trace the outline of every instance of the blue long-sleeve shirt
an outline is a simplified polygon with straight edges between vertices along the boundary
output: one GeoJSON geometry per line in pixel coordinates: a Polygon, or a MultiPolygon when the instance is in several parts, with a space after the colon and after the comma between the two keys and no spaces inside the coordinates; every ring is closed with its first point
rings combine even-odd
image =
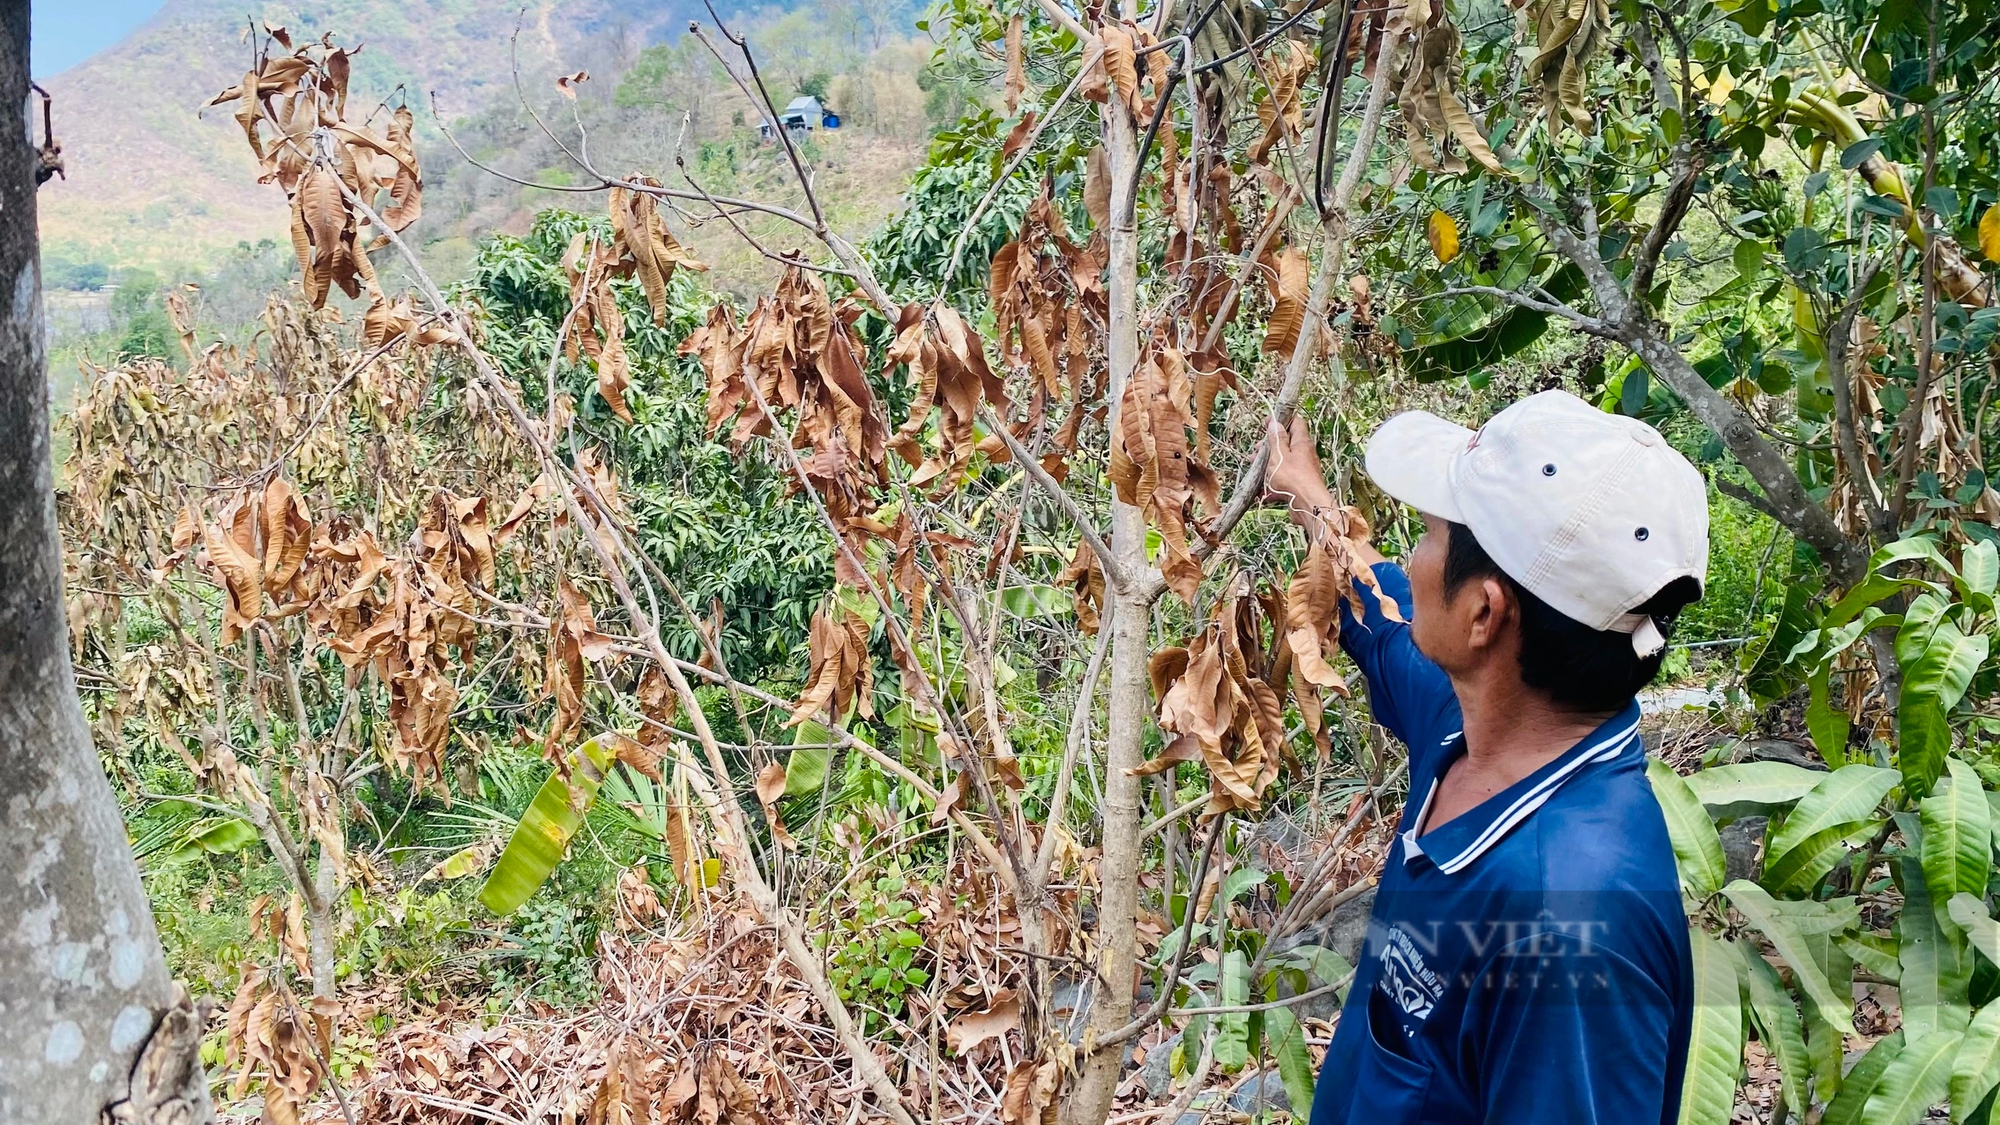
{"type": "MultiPolygon", "coordinates": [[[[1646,779],[1636,702],[1536,773],[1430,832],[1418,835],[1443,772],[1464,750],[1459,706],[1445,673],[1415,649],[1408,625],[1389,620],[1365,593],[1366,614],[1343,620],[1341,642],[1365,675],[1373,716],[1409,747],[1410,800],[1378,885],[1365,947],[1317,1084],[1310,1125],[1672,1125],[1677,1116],[1694,994],[1688,932],[1665,822],[1646,779]]],[[[1392,563],[1373,568],[1384,592],[1412,615],[1408,578],[1392,563]]]]}

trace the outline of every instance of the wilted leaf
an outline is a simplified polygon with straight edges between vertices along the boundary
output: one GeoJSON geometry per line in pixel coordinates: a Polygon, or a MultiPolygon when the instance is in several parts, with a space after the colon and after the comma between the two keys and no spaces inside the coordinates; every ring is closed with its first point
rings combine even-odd
{"type": "Polygon", "coordinates": [[[1003,989],[994,995],[986,1008],[976,1011],[968,1011],[951,1020],[946,1029],[948,1049],[955,1055],[962,1056],[985,1040],[1001,1038],[1021,1025],[1022,1005],[1014,989],[1003,989]]]}
{"type": "Polygon", "coordinates": [[[1004,41],[1005,63],[1005,74],[1003,86],[1003,101],[1007,115],[1014,115],[1020,99],[1027,87],[1023,45],[1023,17],[1017,13],[1008,20],[1004,41]]]}
{"type": "Polygon", "coordinates": [[[1273,309],[1268,321],[1262,348],[1264,354],[1289,357],[1295,348],[1304,325],[1304,317],[1310,283],[1308,259],[1302,250],[1288,246],[1265,258],[1263,273],[1273,301],[1273,309]]]}

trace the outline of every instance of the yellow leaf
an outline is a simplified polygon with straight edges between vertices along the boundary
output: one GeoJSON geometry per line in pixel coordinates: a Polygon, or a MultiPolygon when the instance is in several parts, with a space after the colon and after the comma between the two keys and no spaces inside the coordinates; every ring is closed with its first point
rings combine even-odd
{"type": "Polygon", "coordinates": [[[1727,101],[1736,86],[1736,81],[1725,66],[1710,84],[1707,93],[1707,99],[1711,104],[1720,105],[1727,101]]]}
{"type": "Polygon", "coordinates": [[[1988,207],[1980,221],[1978,229],[1978,241],[1981,252],[1988,260],[2000,262],[2000,203],[1988,207]]]}
{"type": "Polygon", "coordinates": [[[1427,229],[1429,243],[1440,264],[1447,264],[1457,257],[1460,249],[1458,229],[1452,217],[1441,210],[1434,210],[1428,222],[1427,229]]]}

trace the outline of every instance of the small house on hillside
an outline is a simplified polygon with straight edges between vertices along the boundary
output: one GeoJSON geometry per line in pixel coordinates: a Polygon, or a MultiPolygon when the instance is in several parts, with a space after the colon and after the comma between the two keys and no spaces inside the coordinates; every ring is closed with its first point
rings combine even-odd
{"type": "MultiPolygon", "coordinates": [[[[825,105],[817,96],[803,95],[792,100],[780,114],[780,124],[796,138],[820,129],[833,130],[841,127],[840,116],[825,105]]],[[[760,135],[766,140],[775,139],[776,134],[772,123],[767,120],[759,124],[760,135]]]]}

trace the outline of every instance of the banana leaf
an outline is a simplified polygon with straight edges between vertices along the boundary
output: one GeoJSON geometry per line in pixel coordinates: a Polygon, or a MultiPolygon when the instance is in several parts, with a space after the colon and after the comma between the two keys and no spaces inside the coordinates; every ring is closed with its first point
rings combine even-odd
{"type": "MultiPolygon", "coordinates": [[[[1481,324],[1461,333],[1404,352],[1408,372],[1420,381],[1431,382],[1475,373],[1527,348],[1547,332],[1549,313],[1511,305],[1501,308],[1481,324]]],[[[1566,265],[1554,272],[1539,288],[1559,301],[1568,302],[1582,295],[1585,287],[1581,272],[1573,265],[1566,265]]]]}
{"type": "Polygon", "coordinates": [[[505,848],[479,892],[480,901],[497,916],[508,916],[526,902],[553,872],[596,799],[601,784],[617,758],[613,749],[593,738],[569,754],[567,782],[559,770],[548,777],[517,824],[505,848]]]}

